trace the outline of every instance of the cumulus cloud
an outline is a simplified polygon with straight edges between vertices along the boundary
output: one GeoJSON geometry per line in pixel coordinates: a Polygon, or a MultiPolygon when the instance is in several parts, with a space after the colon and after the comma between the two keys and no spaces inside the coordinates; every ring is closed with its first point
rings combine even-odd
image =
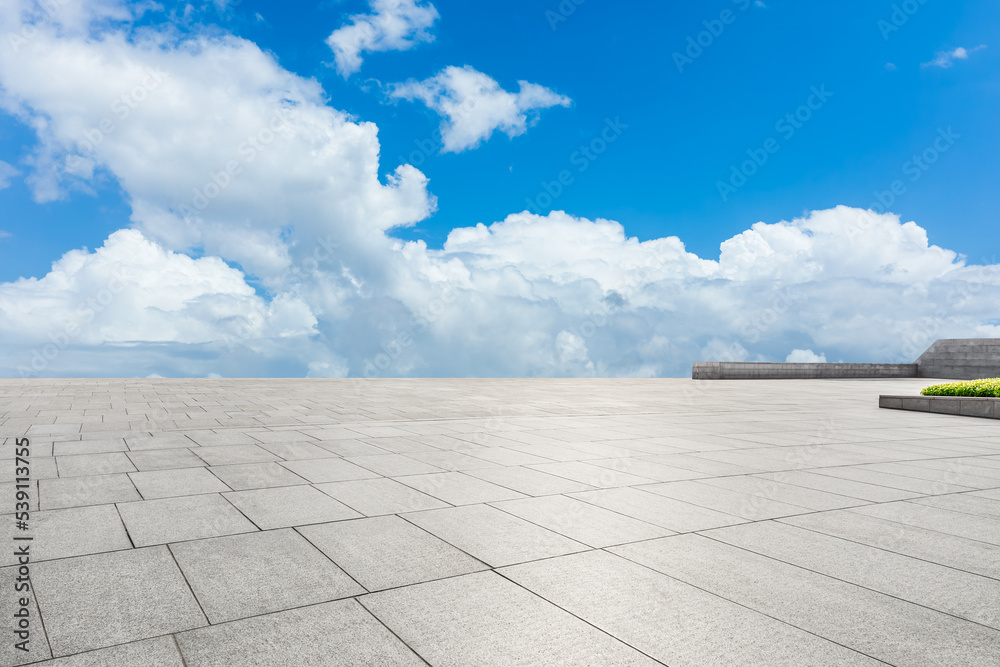
{"type": "MultiPolygon", "coordinates": [[[[61,25],[58,15],[38,23],[33,37],[0,60],[0,106],[32,129],[38,139],[24,171],[38,200],[80,196],[112,184],[122,188],[132,209],[132,229],[115,232],[97,250],[68,252],[47,275],[0,285],[0,374],[104,375],[483,376],[687,376],[691,360],[783,360],[790,350],[816,350],[845,361],[911,361],[935,338],[997,333],[1000,265],[973,262],[932,244],[916,222],[848,207],[817,211],[790,220],[758,222],[722,244],[718,257],[698,257],[677,236],[639,241],[618,221],[582,218],[558,211],[545,216],[517,212],[499,221],[453,229],[441,249],[390,238],[392,227],[417,223],[435,209],[425,176],[410,165],[389,165],[390,178],[380,179],[378,128],[330,107],[318,83],[289,73],[251,42],[216,31],[179,35],[171,29],[132,29],[128,18],[61,25]]],[[[527,110],[554,100],[529,86],[511,114],[505,91],[485,85],[474,70],[457,68],[457,78],[438,84],[452,149],[473,145],[497,129],[514,135],[529,124],[527,110]],[[474,123],[446,104],[470,98],[484,105],[474,123]]],[[[0,6],[0,33],[18,32],[21,14],[0,6]]]]}
{"type": "Polygon", "coordinates": [[[959,47],[949,50],[939,51],[933,60],[922,64],[923,67],[951,68],[957,60],[967,60],[970,54],[986,48],[986,45],[980,45],[970,49],[959,47]]]}
{"type": "Polygon", "coordinates": [[[8,163],[0,160],[0,190],[8,188],[11,185],[12,179],[21,173],[17,169],[8,163]]]}
{"type": "Polygon", "coordinates": [[[825,354],[816,354],[810,349],[794,349],[789,353],[785,359],[785,362],[790,363],[828,363],[825,354]]]}
{"type": "Polygon", "coordinates": [[[555,106],[569,107],[571,99],[545,87],[524,81],[519,81],[520,89],[516,94],[503,90],[497,81],[469,66],[461,67],[449,66],[436,75],[423,81],[410,81],[393,86],[390,95],[395,98],[420,101],[443,117],[441,130],[444,152],[459,152],[476,147],[490,138],[497,129],[512,138],[525,133],[538,119],[538,111],[555,106]]]}
{"type": "Polygon", "coordinates": [[[437,9],[429,2],[422,3],[417,0],[370,0],[371,13],[350,16],[351,22],[335,30],[327,39],[327,43],[334,53],[337,70],[345,78],[359,70],[362,64],[362,54],[366,52],[391,51],[404,51],[435,39],[430,30],[439,17],[437,9]]]}

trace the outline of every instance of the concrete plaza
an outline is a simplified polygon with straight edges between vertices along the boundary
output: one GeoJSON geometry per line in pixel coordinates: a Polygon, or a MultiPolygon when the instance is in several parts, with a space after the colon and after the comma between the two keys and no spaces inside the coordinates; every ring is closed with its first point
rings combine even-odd
{"type": "Polygon", "coordinates": [[[0,380],[0,611],[4,616],[0,665],[36,663],[65,667],[315,665],[1000,665],[1000,423],[990,420],[877,409],[877,395],[916,393],[929,380],[194,380],[0,380]],[[30,439],[30,529],[15,529],[15,437],[30,439]],[[30,594],[16,592],[15,537],[31,536],[30,594]],[[14,613],[29,594],[30,652],[15,650],[14,613]]]}

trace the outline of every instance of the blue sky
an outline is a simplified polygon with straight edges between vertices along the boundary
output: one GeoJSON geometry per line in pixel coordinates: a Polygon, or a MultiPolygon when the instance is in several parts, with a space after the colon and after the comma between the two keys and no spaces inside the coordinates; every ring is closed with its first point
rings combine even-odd
{"type": "MultiPolygon", "coordinates": [[[[422,34],[399,47],[361,51],[358,71],[343,72],[328,41],[332,33],[381,8],[363,1],[304,3],[241,2],[167,5],[162,11],[139,12],[134,5],[106,0],[92,17],[29,17],[32,3],[11,1],[4,33],[31,23],[42,32],[24,50],[45,41],[98,54],[117,35],[138,46],[152,33],[168,41],[140,52],[151,59],[186,43],[241,38],[239,50],[258,48],[290,80],[318,83],[318,103],[377,126],[378,160],[374,177],[386,185],[399,165],[409,163],[428,178],[420,193],[437,201],[398,225],[379,228],[387,241],[424,241],[433,260],[443,264],[469,250],[444,246],[452,230],[493,224],[527,209],[551,223],[550,211],[563,210],[589,234],[599,219],[614,221],[640,243],[676,237],[701,260],[720,260],[720,245],[761,222],[771,226],[786,221],[808,239],[823,235],[805,223],[811,212],[844,207],[890,213],[925,230],[929,244],[967,257],[966,266],[997,264],[1000,140],[996,132],[1000,7],[990,2],[847,2],[824,4],[744,0],[694,3],[510,2],[499,4],[382,0],[383,9],[437,12],[422,34]],[[525,112],[524,126],[508,136],[499,124],[477,144],[448,151],[435,136],[443,116],[423,100],[433,76],[462,66],[495,81],[502,90],[516,93],[521,80],[541,87],[547,101],[525,112]],[[409,82],[411,96],[393,95],[409,82]],[[734,168],[754,173],[732,180],[734,168]],[[601,152],[580,152],[593,141],[601,152]]],[[[897,341],[862,347],[845,342],[847,334],[822,339],[826,317],[767,331],[771,346],[754,349],[739,333],[712,338],[711,328],[688,335],[646,315],[656,302],[638,306],[590,339],[559,319],[587,307],[534,285],[533,294],[558,306],[546,330],[514,346],[492,343],[521,361],[479,366],[483,351],[470,344],[464,361],[445,362],[456,340],[481,341],[490,323],[478,321],[465,332],[399,324],[384,330],[386,318],[411,321],[419,307],[380,278],[367,281],[380,298],[343,307],[349,314],[295,290],[315,322],[299,333],[331,355],[326,367],[359,376],[378,350],[354,349],[350,337],[397,339],[401,328],[413,332],[412,363],[395,362],[385,374],[679,374],[693,358],[739,347],[736,357],[780,360],[794,348],[835,360],[905,355],[897,341]],[[525,351],[547,337],[555,352],[537,358],[525,351]],[[660,353],[640,351],[657,339],[660,353]]],[[[95,175],[59,181],[58,195],[42,196],[33,175],[45,170],[40,155],[66,150],[67,140],[42,136],[37,124],[80,128],[88,123],[76,89],[41,93],[12,72],[20,56],[5,45],[8,64],[0,126],[0,159],[18,171],[0,193],[0,283],[44,277],[64,253],[85,247],[91,257],[116,230],[135,229],[162,251],[197,259],[218,258],[241,271],[265,309],[284,293],[265,265],[218,239],[233,219],[204,222],[219,230],[182,243],[135,203],[149,196],[128,181],[132,168],[121,156],[141,153],[147,146],[115,132],[115,153],[94,154],[95,175]]],[[[119,372],[197,375],[196,367],[170,361],[192,353],[221,375],[239,366],[231,344],[221,352],[212,336],[152,341],[134,332],[129,349],[177,344],[176,350],[124,363],[119,372]]],[[[96,373],[90,362],[124,341],[95,334],[79,338],[41,373],[96,373]]],[[[666,323],[709,322],[771,306],[747,306],[743,289],[734,289],[707,313],[675,304],[664,308],[666,323]]],[[[992,335],[990,309],[959,314],[941,304],[930,309],[942,330],[992,335]]],[[[286,350],[272,333],[259,336],[278,346],[262,374],[302,375],[310,363],[286,350]]],[[[492,247],[475,255],[498,257],[532,282],[527,257],[492,247]]],[[[569,262],[585,284],[587,256],[555,262],[564,276],[569,262]]],[[[215,90],[241,86],[222,74],[197,83],[215,90]]],[[[395,260],[372,256],[361,263],[382,275],[395,260]]],[[[488,302],[482,287],[463,282],[462,298],[488,302]]],[[[800,279],[766,273],[775,294],[800,279]]],[[[889,293],[877,288],[866,302],[877,315],[889,293]]],[[[181,93],[161,88],[138,113],[181,93]]],[[[548,238],[551,243],[580,244],[571,228],[548,238]]],[[[306,224],[292,217],[279,227],[323,229],[323,221],[306,224]]],[[[209,159],[182,167],[207,172],[218,166],[209,159]]],[[[835,276],[840,291],[846,279],[871,280],[866,273],[835,276]]],[[[150,125],[149,135],[164,142],[168,129],[150,125]]],[[[180,125],[170,140],[195,141],[180,125]]],[[[225,101],[206,107],[225,121],[225,101]]],[[[41,343],[15,336],[10,349],[41,343]]],[[[312,187],[305,176],[282,192],[312,187]]],[[[814,275],[808,289],[828,294],[814,275]]],[[[292,233],[290,263],[301,248],[292,233]]],[[[622,291],[599,279],[604,294],[622,291]]],[[[503,272],[493,260],[477,269],[503,272]]],[[[254,230],[278,222],[250,220],[254,230]]],[[[843,252],[828,249],[804,262],[843,252]]],[[[688,284],[693,301],[706,295],[688,284]]],[[[914,327],[896,318],[899,332],[914,327]]],[[[353,298],[372,297],[360,286],[353,298]]],[[[952,257],[947,271],[963,267],[952,257]]],[[[925,299],[936,287],[922,284],[925,299]]],[[[332,290],[331,281],[310,288],[332,290]]],[[[182,202],[184,185],[172,198],[182,202]]]]}

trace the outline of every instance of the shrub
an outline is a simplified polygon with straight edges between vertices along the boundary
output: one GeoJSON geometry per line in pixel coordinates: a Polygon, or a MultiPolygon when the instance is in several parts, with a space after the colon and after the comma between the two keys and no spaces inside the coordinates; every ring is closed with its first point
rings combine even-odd
{"type": "Polygon", "coordinates": [[[985,397],[1000,397],[1000,378],[991,378],[966,381],[944,383],[930,386],[921,390],[921,395],[934,396],[962,396],[985,397]]]}

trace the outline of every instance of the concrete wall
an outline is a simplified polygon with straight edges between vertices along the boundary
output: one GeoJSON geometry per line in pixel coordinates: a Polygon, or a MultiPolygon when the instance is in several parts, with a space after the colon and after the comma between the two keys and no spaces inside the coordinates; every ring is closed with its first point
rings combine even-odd
{"type": "Polygon", "coordinates": [[[959,380],[1000,377],[1000,339],[941,339],[936,341],[917,359],[918,377],[953,379],[959,380]]]}
{"type": "Polygon", "coordinates": [[[917,364],[844,363],[780,363],[758,362],[694,362],[692,373],[692,379],[810,379],[833,378],[908,378],[917,377],[917,364]]]}

